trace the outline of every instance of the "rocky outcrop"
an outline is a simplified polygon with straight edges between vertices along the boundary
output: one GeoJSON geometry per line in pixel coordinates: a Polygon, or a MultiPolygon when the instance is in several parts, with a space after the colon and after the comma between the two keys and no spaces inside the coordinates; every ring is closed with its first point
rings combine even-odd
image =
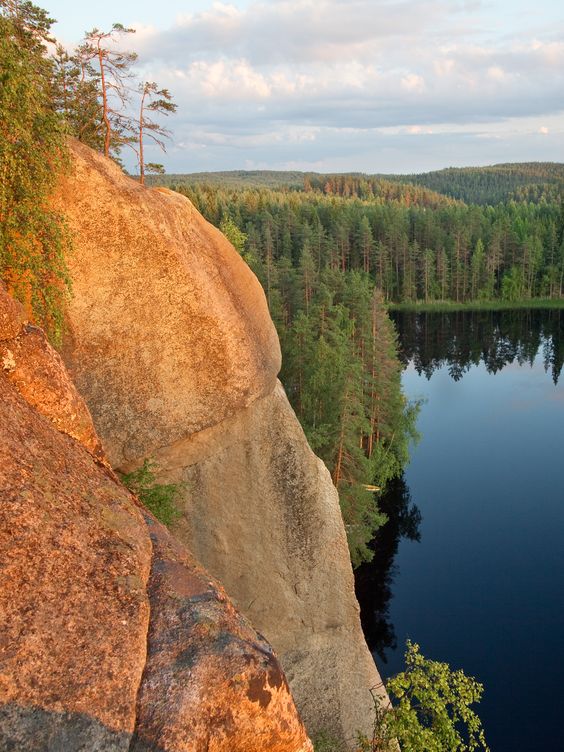
{"type": "Polygon", "coordinates": [[[262,291],[250,270],[218,230],[207,223],[184,197],[167,190],[149,191],[123,175],[115,164],[77,143],[74,175],[62,185],[59,200],[75,234],[75,251],[69,259],[73,280],[73,292],[64,357],[80,392],[85,396],[95,419],[96,426],[114,467],[150,454],[156,446],[165,446],[220,421],[273,389],[280,364],[280,351],[276,333],[265,306],[262,291]]]}
{"type": "Polygon", "coordinates": [[[127,470],[154,456],[163,466],[163,476],[186,480],[179,535],[193,547],[202,563],[222,581],[242,612],[259,627],[278,652],[309,731],[328,730],[349,741],[358,729],[369,730],[371,711],[370,689],[381,681],[361,633],[350,562],[336,492],[322,463],[313,455],[276,378],[279,367],[279,347],[260,285],[224,237],[203,219],[186,198],[168,191],[146,189],[122,174],[116,166],[78,144],[74,148],[74,172],[64,181],[58,201],[75,236],[75,250],[70,262],[74,296],[67,312],[70,330],[63,354],[81,394],[85,397],[112,463],[127,470]]]}
{"type": "Polygon", "coordinates": [[[157,749],[193,752],[313,752],[296,712],[285,677],[271,648],[233,608],[225,593],[160,524],[148,518],[154,554],[149,589],[151,608],[148,656],[138,697],[136,731],[130,752],[147,752],[157,749]]]}
{"type": "Polygon", "coordinates": [[[277,660],[267,643],[232,606],[224,591],[116,479],[107,465],[87,409],[70,381],[60,359],[38,329],[27,325],[22,312],[0,286],[0,635],[0,750],[87,752],[209,752],[247,751],[308,752],[312,751],[277,660]]]}

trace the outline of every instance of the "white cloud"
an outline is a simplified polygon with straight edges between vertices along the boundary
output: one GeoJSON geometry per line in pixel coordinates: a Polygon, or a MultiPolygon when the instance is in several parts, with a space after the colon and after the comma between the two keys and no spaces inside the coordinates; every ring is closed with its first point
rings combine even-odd
{"type": "Polygon", "coordinates": [[[401,85],[404,90],[411,92],[415,92],[422,93],[425,89],[425,82],[422,76],[415,74],[411,73],[407,75],[402,77],[401,81],[401,85]]]}
{"type": "MultiPolygon", "coordinates": [[[[284,164],[295,161],[286,151],[308,149],[313,152],[303,164],[328,163],[324,150],[333,147],[349,153],[346,143],[356,129],[388,138],[408,139],[412,151],[416,142],[429,145],[437,133],[456,135],[462,151],[471,143],[524,142],[526,132],[538,142],[555,145],[552,160],[564,159],[556,134],[564,131],[564,24],[547,29],[534,27],[497,36],[484,21],[486,4],[440,0],[255,0],[243,8],[234,3],[213,3],[203,12],[181,15],[174,26],[162,32],[147,26],[140,28],[135,43],[149,77],[172,90],[180,109],[170,124],[191,153],[213,149],[227,155],[229,149],[248,152],[244,160],[262,164],[273,153],[285,153],[284,164]],[[528,122],[515,131],[514,123],[528,122]],[[511,121],[514,135],[507,131],[511,121]]],[[[534,158],[523,152],[521,159],[534,158]]]]}

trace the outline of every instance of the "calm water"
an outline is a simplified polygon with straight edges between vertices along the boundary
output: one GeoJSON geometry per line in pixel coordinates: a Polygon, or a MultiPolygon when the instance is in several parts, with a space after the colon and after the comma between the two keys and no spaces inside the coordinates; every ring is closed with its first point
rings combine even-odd
{"type": "Polygon", "coordinates": [[[484,683],[485,693],[479,709],[492,752],[562,752],[564,748],[564,374],[559,379],[564,355],[564,311],[518,311],[501,313],[405,314],[395,316],[405,365],[403,385],[409,398],[425,397],[418,424],[422,438],[402,479],[384,501],[391,521],[375,541],[376,561],[358,572],[357,585],[366,636],[385,677],[400,670],[406,638],[419,642],[424,655],[458,666],[484,683]]]}

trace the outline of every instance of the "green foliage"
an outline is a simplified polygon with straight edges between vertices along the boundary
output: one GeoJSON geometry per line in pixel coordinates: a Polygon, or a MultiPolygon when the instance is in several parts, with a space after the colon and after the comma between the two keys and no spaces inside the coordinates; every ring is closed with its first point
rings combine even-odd
{"type": "Polygon", "coordinates": [[[514,303],[522,298],[523,290],[523,276],[521,271],[518,267],[514,266],[503,275],[501,290],[501,299],[514,303]]]}
{"type": "Polygon", "coordinates": [[[0,4],[0,275],[12,293],[28,307],[36,320],[56,341],[60,337],[62,325],[62,307],[70,286],[64,255],[70,250],[70,239],[62,218],[50,205],[49,200],[59,174],[67,164],[63,121],[53,110],[51,96],[52,65],[45,56],[44,44],[52,21],[45,12],[29,3],[19,4],[2,0],[0,4]]]}
{"type": "Polygon", "coordinates": [[[154,163],[150,162],[144,164],[144,171],[147,173],[157,174],[161,175],[165,173],[165,169],[163,165],[159,163],[154,163]]]}
{"type": "Polygon", "coordinates": [[[247,235],[242,231],[228,215],[221,220],[220,227],[221,232],[223,233],[232,244],[238,252],[238,253],[242,255],[244,251],[247,235]]]}
{"type": "Polygon", "coordinates": [[[221,220],[220,226],[220,230],[249,265],[249,266],[253,267],[257,262],[256,256],[251,252],[246,250],[245,246],[247,239],[247,235],[242,231],[239,228],[231,218],[227,216],[221,220]]]}
{"type": "Polygon", "coordinates": [[[453,671],[447,663],[426,659],[420,652],[419,646],[408,641],[406,655],[406,670],[387,681],[386,688],[392,701],[392,707],[387,707],[375,696],[375,721],[372,739],[360,736],[359,740],[361,752],[396,752],[398,741],[403,752],[472,752],[480,749],[488,752],[481,721],[471,706],[480,701],[484,687],[473,678],[466,676],[462,670],[453,671]]]}
{"type": "Polygon", "coordinates": [[[67,133],[95,150],[102,150],[104,141],[102,114],[99,101],[100,74],[96,72],[89,58],[79,50],[76,54],[70,55],[61,44],[57,44],[52,59],[53,68],[52,89],[53,108],[64,118],[67,133]]]}
{"type": "Polygon", "coordinates": [[[121,480],[128,489],[137,495],[144,505],[165,525],[171,525],[180,515],[176,502],[185,484],[162,484],[156,483],[156,475],[159,469],[156,463],[149,459],[145,459],[143,463],[138,469],[126,474],[121,474],[121,480]]]}

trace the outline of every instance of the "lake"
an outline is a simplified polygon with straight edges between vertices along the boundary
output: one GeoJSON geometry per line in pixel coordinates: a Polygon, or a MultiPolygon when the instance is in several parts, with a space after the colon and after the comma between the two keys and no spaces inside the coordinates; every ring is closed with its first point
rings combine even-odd
{"type": "Polygon", "coordinates": [[[366,638],[385,678],[401,670],[406,638],[419,643],[424,655],[462,669],[486,685],[483,699],[477,707],[492,752],[564,751],[564,411],[564,311],[518,310],[500,312],[395,313],[393,317],[399,333],[405,394],[411,399],[424,398],[417,427],[422,435],[403,477],[396,482],[382,501],[390,520],[375,539],[375,561],[357,570],[357,589],[366,638]]]}

